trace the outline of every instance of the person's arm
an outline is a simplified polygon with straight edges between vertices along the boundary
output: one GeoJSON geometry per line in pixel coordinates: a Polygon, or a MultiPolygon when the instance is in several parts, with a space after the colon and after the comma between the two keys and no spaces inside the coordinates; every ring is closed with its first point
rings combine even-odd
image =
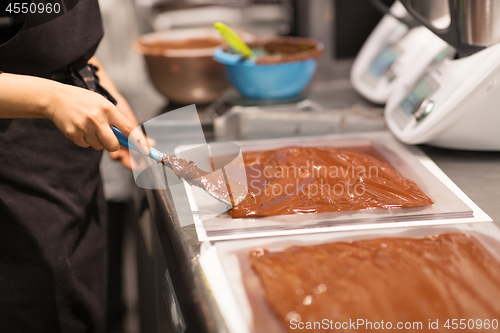
{"type": "MultiPolygon", "coordinates": [[[[134,128],[139,126],[138,122],[132,109],[127,101],[118,90],[111,79],[98,59],[94,55],[89,61],[89,63],[97,67],[99,71],[95,74],[99,77],[100,85],[104,88],[114,97],[117,102],[116,106],[121,113],[134,125],[134,128]]],[[[120,147],[120,149],[109,154],[112,159],[119,161],[126,167],[130,169],[132,168],[130,157],[128,150],[124,147],[120,147]]]]}
{"type": "MultiPolygon", "coordinates": [[[[41,78],[30,76],[0,73],[0,118],[44,118],[53,121],[62,133],[76,144],[85,148],[91,146],[99,151],[103,147],[109,151],[115,151],[119,149],[119,143],[109,126],[113,125],[121,130],[125,135],[129,136],[136,125],[129,120],[110,102],[102,96],[82,88],[72,86],[41,78]]],[[[141,150],[147,153],[149,149],[143,137],[133,141],[141,140],[138,145],[141,150]]]]}
{"type": "Polygon", "coordinates": [[[116,106],[121,113],[129,119],[134,125],[138,126],[138,122],[132,109],[126,100],[117,89],[113,82],[95,55],[89,61],[89,63],[97,67],[99,71],[95,74],[99,77],[100,85],[104,88],[115,98],[117,102],[116,106]]]}
{"type": "Polygon", "coordinates": [[[57,83],[52,81],[30,76],[16,75],[5,73],[0,74],[0,118],[48,118],[48,108],[51,94],[57,87],[57,83]]]}

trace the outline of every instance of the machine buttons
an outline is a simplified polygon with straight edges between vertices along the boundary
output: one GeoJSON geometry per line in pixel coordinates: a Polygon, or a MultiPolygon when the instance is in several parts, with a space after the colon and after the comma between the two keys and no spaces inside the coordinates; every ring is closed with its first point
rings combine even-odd
{"type": "Polygon", "coordinates": [[[492,90],[497,84],[497,81],[491,81],[487,86],[486,91],[488,92],[492,90]]]}
{"type": "Polygon", "coordinates": [[[396,61],[391,66],[390,65],[385,74],[385,76],[388,78],[389,82],[392,82],[398,75],[401,71],[401,65],[396,61]]]}
{"type": "Polygon", "coordinates": [[[435,105],[434,101],[429,100],[431,99],[425,98],[421,98],[414,106],[411,112],[416,119],[416,120],[420,120],[422,119],[430,113],[433,109],[435,105]]]}

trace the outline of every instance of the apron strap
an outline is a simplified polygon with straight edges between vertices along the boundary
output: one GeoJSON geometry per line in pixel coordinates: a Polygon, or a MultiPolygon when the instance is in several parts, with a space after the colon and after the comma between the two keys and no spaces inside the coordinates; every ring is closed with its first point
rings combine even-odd
{"type": "Polygon", "coordinates": [[[72,63],[65,68],[50,75],[47,78],[63,83],[74,85],[100,94],[115,105],[117,104],[116,99],[103,87],[100,84],[99,78],[96,74],[99,69],[95,66],[84,61],[80,59],[72,63]]]}

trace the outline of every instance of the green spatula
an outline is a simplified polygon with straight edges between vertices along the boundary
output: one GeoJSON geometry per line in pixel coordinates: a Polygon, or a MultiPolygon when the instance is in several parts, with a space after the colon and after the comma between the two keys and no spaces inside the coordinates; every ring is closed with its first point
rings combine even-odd
{"type": "Polygon", "coordinates": [[[215,22],[214,26],[219,32],[223,38],[234,51],[238,52],[244,57],[254,57],[254,53],[252,51],[234,31],[226,25],[220,22],[215,22]]]}

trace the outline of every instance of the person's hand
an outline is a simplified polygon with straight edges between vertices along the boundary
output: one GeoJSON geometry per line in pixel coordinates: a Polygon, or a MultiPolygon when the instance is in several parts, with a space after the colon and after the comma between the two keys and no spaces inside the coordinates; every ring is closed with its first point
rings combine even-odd
{"type": "Polygon", "coordinates": [[[122,146],[117,151],[109,152],[109,154],[110,158],[114,160],[123,164],[123,166],[124,166],[130,170],[132,170],[132,165],[130,156],[129,149],[122,146]]]}
{"type": "MultiPolygon", "coordinates": [[[[136,170],[143,170],[148,166],[143,164],[144,160],[136,158],[133,162],[130,155],[129,149],[121,146],[119,150],[113,152],[109,152],[110,158],[114,160],[123,164],[127,168],[131,170],[134,168],[136,170]]],[[[157,142],[153,139],[145,137],[148,147],[154,147],[157,142]]]]}
{"type": "Polygon", "coordinates": [[[63,84],[58,84],[52,93],[50,97],[46,112],[47,118],[51,119],[63,134],[69,139],[79,146],[86,148],[90,146],[97,150],[105,149],[111,152],[117,152],[115,156],[123,161],[123,157],[126,150],[121,149],[118,140],[114,134],[110,127],[112,125],[119,129],[122,133],[128,137],[141,152],[149,154],[149,147],[145,138],[136,131],[131,135],[133,130],[136,126],[132,123],[110,102],[102,96],[94,92],[81,88],[63,84]]]}

